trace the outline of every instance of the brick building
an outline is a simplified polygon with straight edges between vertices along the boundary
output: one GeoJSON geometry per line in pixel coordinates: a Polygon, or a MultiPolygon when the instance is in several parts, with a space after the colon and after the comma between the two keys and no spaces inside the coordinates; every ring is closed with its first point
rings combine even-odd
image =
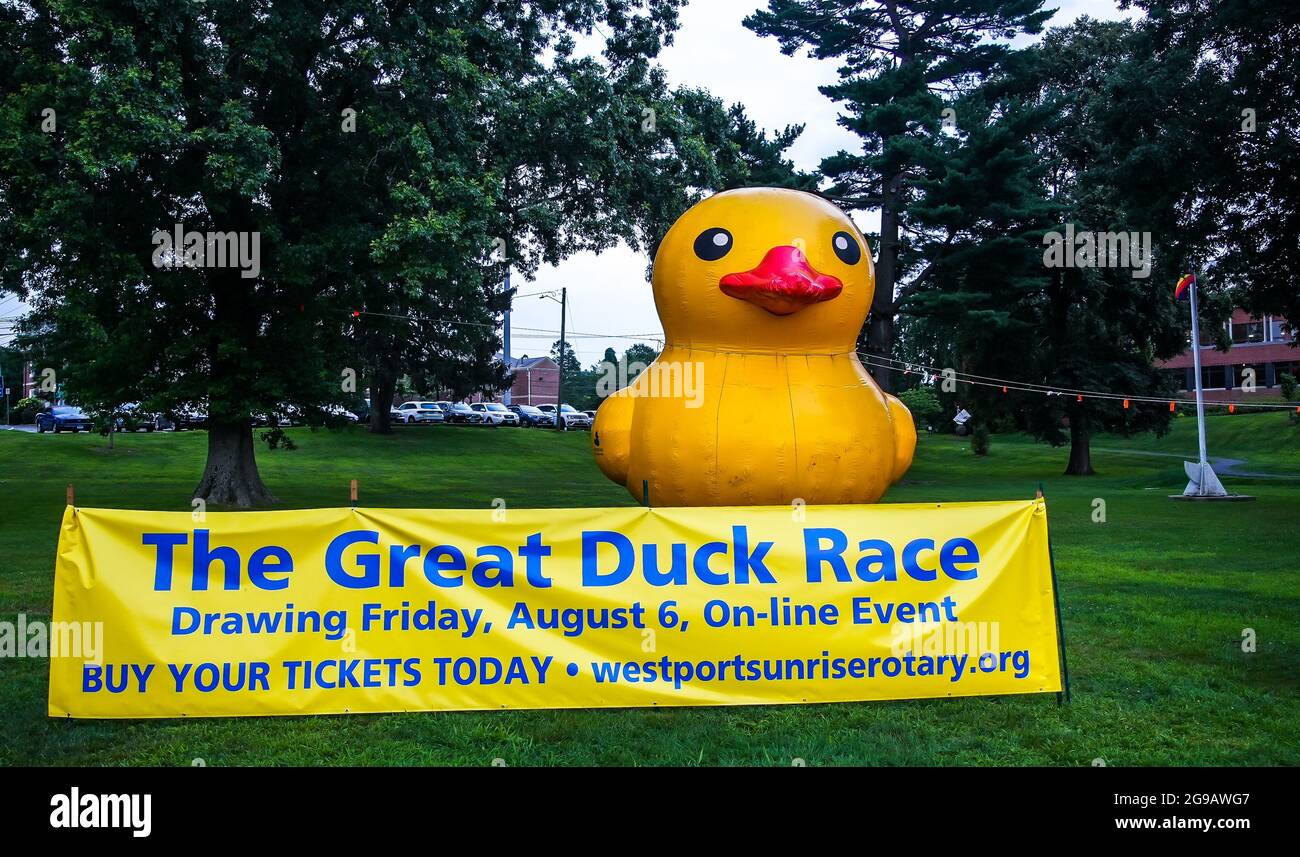
{"type": "MultiPolygon", "coordinates": [[[[1286,320],[1279,317],[1256,318],[1236,309],[1227,325],[1233,346],[1226,353],[1213,348],[1215,330],[1201,326],[1201,345],[1202,383],[1206,401],[1237,399],[1253,395],[1264,398],[1280,397],[1279,376],[1284,372],[1300,378],[1300,348],[1294,347],[1295,333],[1286,331],[1286,320]],[[1254,393],[1245,390],[1253,371],[1254,393]]],[[[1190,347],[1186,352],[1158,364],[1159,368],[1170,375],[1180,391],[1195,390],[1193,356],[1190,347]]]]}
{"type": "Polygon", "coordinates": [[[509,403],[513,405],[525,405],[558,404],[559,366],[550,358],[545,356],[531,358],[526,355],[519,358],[510,358],[505,361],[513,379],[509,392],[509,403]]]}

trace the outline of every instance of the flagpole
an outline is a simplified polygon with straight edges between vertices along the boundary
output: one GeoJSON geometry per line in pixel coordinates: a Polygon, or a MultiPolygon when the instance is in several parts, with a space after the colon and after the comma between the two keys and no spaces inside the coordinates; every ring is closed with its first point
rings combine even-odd
{"type": "Polygon", "coordinates": [[[1203,470],[1208,463],[1207,452],[1201,364],[1196,280],[1194,277],[1190,285],[1190,296],[1192,331],[1192,346],[1194,361],[1196,403],[1199,443],[1199,462],[1203,470]]]}

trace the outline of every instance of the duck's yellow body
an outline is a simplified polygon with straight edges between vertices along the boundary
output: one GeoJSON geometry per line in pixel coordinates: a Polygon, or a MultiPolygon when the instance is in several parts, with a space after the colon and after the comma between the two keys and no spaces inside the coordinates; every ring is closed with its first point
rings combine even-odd
{"type": "Polygon", "coordinates": [[[917,437],[911,415],[898,400],[881,392],[857,357],[854,346],[872,299],[875,278],[866,242],[846,214],[817,196],[795,191],[762,188],[726,192],[707,199],[684,214],[667,234],[654,261],[653,286],[667,342],[663,353],[629,387],[604,400],[592,431],[593,452],[602,471],[643,501],[643,485],[653,505],[680,506],[870,503],[909,468],[917,437]]]}

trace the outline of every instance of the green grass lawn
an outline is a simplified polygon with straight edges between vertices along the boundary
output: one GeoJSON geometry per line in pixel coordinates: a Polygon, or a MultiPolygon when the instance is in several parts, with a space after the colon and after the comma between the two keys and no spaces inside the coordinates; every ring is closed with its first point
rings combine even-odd
{"type": "MultiPolygon", "coordinates": [[[[0,660],[0,764],[185,765],[200,757],[209,765],[442,764],[667,764],[875,764],[1091,765],[1185,765],[1300,764],[1300,567],[1300,429],[1274,413],[1209,418],[1210,452],[1286,478],[1224,479],[1229,488],[1257,496],[1254,503],[1205,504],[1169,501],[1185,484],[1180,459],[1155,452],[1195,456],[1195,421],[1180,418],[1169,437],[1096,438],[1095,478],[1061,477],[1067,453],[1015,436],[995,436],[990,456],[974,457],[961,437],[922,436],[915,465],[888,501],[1029,498],[1042,481],[1048,501],[1074,696],[1072,705],[1058,706],[1053,695],[803,706],[451,713],[113,722],[51,720],[45,716],[48,663],[21,659],[0,660]],[[1257,652],[1241,652],[1246,627],[1257,634],[1257,652]],[[1105,502],[1106,522],[1093,522],[1097,499],[1105,502]]],[[[349,478],[359,478],[362,505],[396,507],[487,507],[499,496],[511,507],[630,505],[630,496],[601,477],[587,450],[587,436],[536,430],[412,427],[382,438],[359,431],[291,431],[297,451],[258,451],[263,477],[285,507],[346,506],[349,478]]],[[[200,476],[206,440],[203,432],[119,436],[113,451],[100,436],[0,433],[0,619],[49,618],[56,539],[68,481],[82,506],[189,510],[188,496],[200,476]]]]}

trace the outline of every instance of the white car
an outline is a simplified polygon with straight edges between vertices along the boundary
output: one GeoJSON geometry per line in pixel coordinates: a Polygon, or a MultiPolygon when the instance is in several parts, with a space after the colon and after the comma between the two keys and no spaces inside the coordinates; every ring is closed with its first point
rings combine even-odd
{"type": "Polygon", "coordinates": [[[441,410],[434,402],[412,401],[402,403],[390,410],[393,421],[406,424],[439,423],[444,421],[445,416],[441,410]]]}
{"type": "MultiPolygon", "coordinates": [[[[564,429],[578,428],[589,429],[594,421],[583,412],[577,410],[568,404],[562,404],[559,409],[560,418],[564,429]]],[[[538,405],[539,410],[553,417],[556,415],[556,406],[552,404],[538,405]]]]}
{"type": "Polygon", "coordinates": [[[358,423],[359,419],[358,415],[340,405],[333,404],[323,407],[322,412],[326,419],[333,419],[350,423],[358,423]]]}
{"type": "Polygon", "coordinates": [[[470,408],[482,415],[484,424],[491,425],[503,425],[520,426],[520,421],[518,415],[509,410],[505,405],[495,402],[486,403],[479,402],[470,404],[470,408]]]}

